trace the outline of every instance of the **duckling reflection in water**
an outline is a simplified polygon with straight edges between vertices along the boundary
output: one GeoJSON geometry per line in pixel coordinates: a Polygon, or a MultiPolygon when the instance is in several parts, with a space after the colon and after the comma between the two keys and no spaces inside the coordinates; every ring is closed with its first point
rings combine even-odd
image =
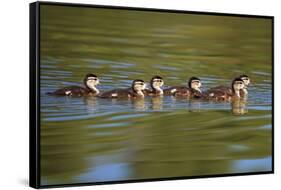
{"type": "Polygon", "coordinates": [[[99,100],[98,102],[97,97],[84,97],[84,98],[83,100],[86,106],[87,110],[89,113],[93,113],[97,111],[99,108],[99,100]]]}
{"type": "Polygon", "coordinates": [[[232,111],[233,115],[243,115],[247,113],[248,111],[247,107],[247,103],[246,99],[234,99],[231,103],[232,111]]]}
{"type": "Polygon", "coordinates": [[[152,109],[154,110],[158,110],[159,111],[163,110],[163,97],[158,97],[160,96],[156,97],[152,97],[151,99],[152,109]]]}
{"type": "Polygon", "coordinates": [[[132,99],[132,104],[134,109],[138,111],[145,111],[147,110],[147,106],[146,106],[144,98],[139,98],[135,99],[132,99]]]}
{"type": "Polygon", "coordinates": [[[116,89],[106,92],[102,93],[99,97],[104,98],[144,98],[144,96],[145,96],[143,92],[145,89],[145,84],[143,80],[137,79],[132,82],[132,86],[130,88],[124,89],[116,89]]]}
{"type": "Polygon", "coordinates": [[[190,112],[200,112],[201,111],[202,101],[199,100],[201,99],[190,99],[188,103],[190,112]]]}
{"type": "Polygon", "coordinates": [[[147,100],[143,99],[144,98],[140,99],[141,98],[137,99],[132,99],[132,104],[135,110],[141,111],[145,111],[148,110],[149,106],[152,110],[161,111],[163,108],[163,97],[160,96],[150,97],[151,103],[150,101],[151,105],[148,106],[146,103],[147,100]]]}
{"type": "Polygon", "coordinates": [[[201,89],[202,84],[200,79],[196,77],[191,77],[188,82],[187,85],[188,86],[174,86],[167,89],[164,89],[164,94],[167,95],[171,95],[181,97],[199,98],[201,97],[201,89]]]}
{"type": "Polygon", "coordinates": [[[84,96],[98,96],[100,92],[99,91],[96,87],[99,83],[99,78],[94,74],[90,73],[86,75],[83,82],[85,87],[75,86],[71,86],[62,88],[57,90],[53,92],[48,92],[47,94],[51,95],[62,96],[79,96],[77,97],[84,96]]]}

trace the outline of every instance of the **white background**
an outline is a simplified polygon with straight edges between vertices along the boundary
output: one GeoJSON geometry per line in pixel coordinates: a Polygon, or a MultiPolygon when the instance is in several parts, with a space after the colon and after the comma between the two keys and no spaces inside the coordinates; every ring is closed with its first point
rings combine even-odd
{"type": "MultiPolygon", "coordinates": [[[[29,93],[28,89],[29,73],[29,4],[30,0],[26,1],[22,0],[8,0],[1,1],[0,8],[0,68],[0,119],[0,189],[7,190],[29,189],[28,184],[28,104],[29,93]]],[[[275,71],[276,75],[275,80],[275,118],[275,174],[263,175],[199,179],[168,181],[124,184],[66,188],[64,189],[91,189],[104,190],[119,189],[130,190],[151,189],[155,190],[160,189],[213,189],[217,190],[224,189],[256,189],[277,189],[277,186],[281,184],[280,167],[279,161],[280,157],[280,133],[278,124],[280,124],[280,108],[276,108],[280,105],[280,89],[278,84],[281,80],[280,69],[280,56],[281,12],[281,7],[278,0],[191,0],[187,1],[183,0],[79,0],[70,0],[66,1],[60,0],[63,2],[75,2],[93,4],[116,5],[170,9],[177,9],[197,11],[204,11],[247,14],[270,15],[275,16],[275,71]]]]}

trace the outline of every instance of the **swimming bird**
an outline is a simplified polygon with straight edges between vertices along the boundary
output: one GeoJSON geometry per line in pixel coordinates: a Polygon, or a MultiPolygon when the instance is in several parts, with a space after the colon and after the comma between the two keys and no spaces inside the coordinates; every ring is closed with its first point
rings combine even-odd
{"type": "Polygon", "coordinates": [[[201,96],[201,91],[200,87],[202,86],[201,80],[199,78],[195,77],[191,77],[188,81],[187,86],[174,86],[167,89],[164,89],[164,94],[166,95],[170,95],[183,97],[200,98],[201,96]]]}
{"type": "Polygon", "coordinates": [[[242,96],[241,97],[244,87],[245,89],[245,84],[243,80],[240,78],[235,78],[232,82],[231,86],[231,90],[226,90],[225,86],[221,88],[217,87],[218,88],[212,88],[205,92],[203,92],[203,96],[202,97],[206,99],[213,100],[222,101],[229,100],[233,98],[241,98],[242,96]]]}
{"type": "MultiPolygon", "coordinates": [[[[248,90],[247,88],[250,83],[250,79],[247,75],[243,74],[244,75],[240,75],[240,76],[236,78],[241,78],[239,79],[243,80],[244,84],[245,84],[243,89],[241,89],[241,96],[243,96],[243,97],[248,95],[248,90]]],[[[220,91],[224,91],[226,93],[232,93],[232,87],[226,86],[216,86],[218,87],[214,87],[208,90],[214,90],[219,89],[220,91]]]]}
{"type": "Polygon", "coordinates": [[[162,77],[158,76],[154,76],[150,81],[150,85],[151,89],[146,89],[144,90],[144,94],[150,96],[161,96],[163,95],[163,91],[161,87],[164,85],[164,82],[162,77]]]}
{"type": "Polygon", "coordinates": [[[130,88],[124,89],[117,89],[111,90],[103,93],[98,97],[105,98],[142,98],[145,96],[143,92],[143,91],[145,88],[145,84],[143,80],[137,79],[132,82],[132,86],[130,88]]]}
{"type": "Polygon", "coordinates": [[[51,95],[66,96],[97,96],[100,92],[96,87],[99,83],[99,78],[94,74],[90,73],[85,76],[83,81],[84,85],[84,87],[78,86],[70,86],[59,89],[53,92],[48,92],[47,94],[51,95]]]}

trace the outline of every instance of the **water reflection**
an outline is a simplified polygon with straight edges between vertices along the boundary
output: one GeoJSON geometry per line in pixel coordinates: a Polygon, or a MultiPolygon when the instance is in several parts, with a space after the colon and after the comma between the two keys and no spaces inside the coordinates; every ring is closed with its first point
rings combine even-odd
{"type": "MultiPolygon", "coordinates": [[[[102,99],[95,97],[87,97],[83,98],[83,101],[86,106],[88,114],[93,114],[98,113],[104,109],[104,107],[111,107],[114,111],[116,107],[121,111],[126,111],[132,108],[132,111],[137,111],[141,112],[146,111],[163,111],[174,110],[178,108],[185,109],[191,112],[198,112],[203,111],[208,107],[212,107],[208,105],[211,105],[216,108],[219,104],[222,108],[231,110],[233,115],[243,115],[248,113],[247,103],[247,99],[234,99],[230,101],[215,102],[198,99],[179,98],[179,97],[168,96],[163,97],[159,96],[151,97],[132,99],[125,99],[121,100],[115,99],[102,99]],[[132,105],[132,107],[129,106],[132,105]]],[[[67,97],[66,99],[71,99],[67,97]]],[[[65,100],[68,102],[70,100],[65,100]]]]}
{"type": "Polygon", "coordinates": [[[199,112],[201,109],[202,105],[202,101],[198,100],[199,99],[195,100],[197,99],[192,99],[191,101],[190,99],[188,106],[189,104],[190,111],[195,112],[199,112]]]}
{"type": "Polygon", "coordinates": [[[94,113],[98,111],[99,111],[99,102],[97,98],[98,97],[83,97],[83,100],[86,106],[88,113],[94,113]]]}
{"type": "Polygon", "coordinates": [[[232,113],[235,115],[243,115],[247,113],[248,112],[247,105],[247,100],[245,99],[234,99],[231,103],[232,113]]]}
{"type": "Polygon", "coordinates": [[[163,110],[163,97],[161,96],[155,96],[157,97],[152,97],[151,100],[151,104],[152,106],[151,105],[152,110],[156,111],[160,111],[163,110]]]}
{"type": "Polygon", "coordinates": [[[132,104],[135,110],[138,111],[143,111],[147,110],[147,107],[145,103],[145,99],[141,98],[136,98],[138,99],[132,99],[132,104]]]}

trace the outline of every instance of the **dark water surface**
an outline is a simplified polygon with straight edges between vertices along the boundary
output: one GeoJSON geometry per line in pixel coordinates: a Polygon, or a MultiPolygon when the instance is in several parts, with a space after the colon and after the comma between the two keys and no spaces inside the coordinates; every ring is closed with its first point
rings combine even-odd
{"type": "Polygon", "coordinates": [[[213,16],[185,14],[161,13],[52,6],[44,5],[41,9],[41,184],[45,185],[155,178],[264,171],[270,171],[272,166],[271,159],[272,104],[271,57],[271,20],[265,19],[213,16]],[[221,84],[229,85],[233,77],[244,73],[250,76],[252,83],[249,87],[249,96],[247,102],[209,102],[198,100],[177,99],[172,97],[154,98],[147,97],[143,100],[118,100],[91,98],[54,97],[44,94],[58,88],[69,85],[81,85],[84,75],[90,72],[97,74],[101,81],[99,89],[105,91],[114,88],[124,88],[130,86],[133,79],[139,78],[148,82],[153,75],[160,75],[165,79],[165,86],[184,84],[190,76],[199,76],[202,80],[204,90],[221,84]]]}

